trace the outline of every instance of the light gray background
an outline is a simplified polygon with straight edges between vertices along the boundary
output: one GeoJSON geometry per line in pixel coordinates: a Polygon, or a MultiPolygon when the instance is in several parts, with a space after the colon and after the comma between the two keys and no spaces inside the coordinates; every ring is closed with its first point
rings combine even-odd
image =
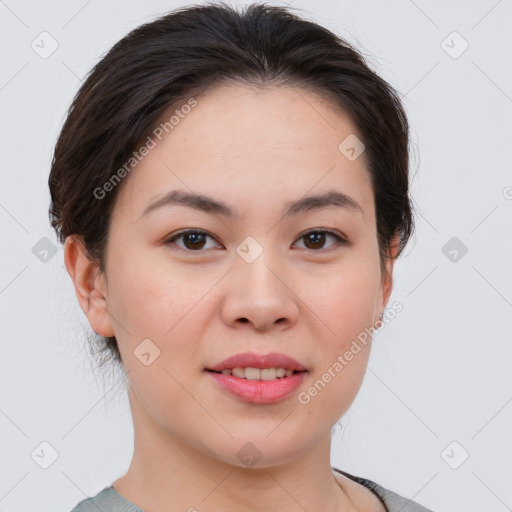
{"type": "MultiPolygon", "coordinates": [[[[375,481],[436,511],[486,512],[512,510],[512,448],[510,440],[512,417],[511,355],[512,261],[512,118],[512,1],[308,1],[294,0],[292,6],[305,9],[311,17],[357,45],[370,59],[370,64],[403,95],[411,126],[414,151],[412,193],[418,208],[416,235],[395,267],[395,287],[390,301],[399,300],[405,308],[375,339],[367,376],[356,400],[344,418],[332,446],[332,465],[375,481]],[[455,236],[469,251],[454,262],[441,250],[455,236]],[[456,31],[470,44],[465,52],[453,59],[464,42],[451,32],[456,31]],[[470,456],[457,470],[447,465],[459,463],[465,450],[470,456]],[[455,440],[455,448],[443,451],[455,440]]],[[[47,218],[49,199],[47,182],[53,148],[68,107],[86,73],[115,42],[136,26],[187,2],[163,1],[5,1],[0,1],[0,31],[2,59],[0,68],[1,156],[0,221],[2,225],[2,261],[0,279],[0,303],[2,334],[0,429],[2,444],[0,491],[0,510],[18,512],[30,510],[68,512],[78,501],[96,493],[124,473],[131,459],[133,436],[131,418],[119,374],[103,378],[85,348],[86,323],[65,270],[61,246],[45,263],[32,252],[43,236],[58,244],[47,218]],[[30,46],[44,30],[58,42],[58,49],[44,60],[30,46]],[[50,454],[43,441],[54,447],[59,457],[48,469],[42,469],[31,457],[31,452],[50,454]]]]}

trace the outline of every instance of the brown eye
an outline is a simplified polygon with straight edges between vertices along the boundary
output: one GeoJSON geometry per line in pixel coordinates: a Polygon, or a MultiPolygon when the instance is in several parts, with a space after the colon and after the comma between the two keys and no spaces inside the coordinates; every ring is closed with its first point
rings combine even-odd
{"type": "MultiPolygon", "coordinates": [[[[217,243],[213,237],[204,231],[196,230],[188,230],[174,235],[165,241],[165,245],[173,245],[180,249],[190,252],[202,252],[207,249],[216,248],[213,246],[207,246],[209,240],[217,243]],[[182,239],[182,244],[176,242],[182,239]]],[[[337,242],[344,245],[349,244],[347,240],[334,232],[326,230],[315,230],[302,235],[298,240],[304,240],[305,249],[317,252],[330,247],[334,246],[337,242]],[[330,238],[336,241],[325,247],[326,242],[330,238]]]]}
{"type": "MultiPolygon", "coordinates": [[[[320,249],[325,249],[324,245],[329,237],[334,238],[338,242],[342,244],[346,244],[347,243],[345,239],[333,232],[329,231],[321,230],[311,231],[301,236],[299,239],[305,241],[305,248],[310,250],[317,251],[320,249]]],[[[327,247],[329,247],[336,244],[332,244],[327,247]]]]}
{"type": "Polygon", "coordinates": [[[196,230],[190,230],[183,232],[179,233],[168,239],[164,242],[167,246],[173,244],[177,246],[182,249],[194,252],[199,252],[204,249],[206,244],[208,240],[215,240],[210,235],[205,232],[196,230]],[[176,241],[183,238],[183,245],[177,244],[176,241]]]}

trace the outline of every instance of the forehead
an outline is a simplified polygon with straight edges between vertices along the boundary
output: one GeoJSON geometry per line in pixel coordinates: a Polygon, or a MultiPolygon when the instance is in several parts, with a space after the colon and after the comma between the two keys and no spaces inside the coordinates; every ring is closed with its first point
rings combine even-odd
{"type": "Polygon", "coordinates": [[[308,157],[310,153],[336,149],[339,143],[339,137],[344,133],[355,133],[356,129],[349,117],[336,105],[311,92],[300,88],[271,86],[264,87],[223,85],[214,88],[197,98],[197,107],[180,122],[181,132],[180,143],[197,144],[208,148],[209,152],[225,158],[230,156],[245,158],[277,151],[280,156],[290,157],[295,153],[296,158],[308,157]],[[194,131],[194,138],[190,140],[190,131],[194,131]],[[308,154],[303,150],[308,148],[308,154]]]}
{"type": "MultiPolygon", "coordinates": [[[[349,117],[332,103],[307,90],[288,87],[256,87],[226,85],[215,88],[195,98],[197,105],[173,119],[178,120],[160,139],[154,138],[155,146],[136,166],[129,177],[126,189],[121,195],[128,196],[134,214],[140,214],[150,201],[174,188],[221,197],[273,199],[285,202],[315,191],[336,188],[351,196],[367,210],[373,199],[369,175],[362,155],[351,162],[338,148],[347,137],[356,135],[356,129],[349,117]]],[[[180,107],[175,107],[162,118],[164,123],[180,107]]]]}

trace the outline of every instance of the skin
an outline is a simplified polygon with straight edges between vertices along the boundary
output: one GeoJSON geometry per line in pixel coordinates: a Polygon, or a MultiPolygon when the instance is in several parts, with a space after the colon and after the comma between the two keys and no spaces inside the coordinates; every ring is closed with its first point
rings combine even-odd
{"type": "Polygon", "coordinates": [[[94,331],[103,336],[116,336],[128,378],[135,437],[134,455],[127,473],[113,484],[118,493],[147,511],[199,509],[205,511],[269,511],[279,505],[279,510],[374,511],[385,510],[375,495],[359,484],[332,471],[330,464],[331,428],[347,410],[358,393],[367,366],[371,341],[305,406],[296,399],[299,392],[306,390],[348,349],[357,335],[376,323],[391,294],[393,260],[386,261],[387,279],[380,271],[373,192],[363,157],[350,161],[337,149],[341,141],[356,131],[349,118],[330,103],[308,91],[286,87],[261,89],[223,84],[197,98],[198,104],[136,167],[120,186],[108,238],[105,274],[88,258],[79,237],[69,237],[65,244],[65,264],[74,282],[78,300],[94,331]],[[204,369],[238,352],[285,352],[310,369],[298,391],[278,403],[258,405],[244,402],[220,389],[204,369]],[[223,201],[240,215],[233,220],[180,205],[163,207],[141,217],[144,208],[172,189],[202,193],[223,201]],[[341,190],[361,204],[362,212],[332,207],[282,219],[284,203],[331,189],[341,190]],[[160,356],[146,367],[132,352],[147,337],[160,349],[160,356]],[[264,249],[253,263],[247,263],[234,250],[249,235],[264,249]],[[249,441],[263,454],[255,467],[245,467],[236,454],[249,441]],[[303,233],[320,228],[344,235],[351,243],[343,245],[330,235],[315,245],[303,233]],[[166,245],[163,240],[186,227],[206,231],[212,238],[193,240],[184,236],[166,245]]]}

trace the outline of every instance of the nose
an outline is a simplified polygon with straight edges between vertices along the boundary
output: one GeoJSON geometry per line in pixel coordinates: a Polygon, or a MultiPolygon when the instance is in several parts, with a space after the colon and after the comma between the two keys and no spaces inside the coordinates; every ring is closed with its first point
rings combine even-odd
{"type": "Polygon", "coordinates": [[[251,264],[238,257],[230,276],[222,308],[222,320],[231,327],[239,327],[243,324],[249,324],[256,331],[262,332],[271,330],[273,328],[280,330],[288,329],[297,323],[299,312],[299,299],[293,290],[294,286],[290,272],[285,272],[283,264],[270,257],[270,250],[266,250],[251,264]]]}

